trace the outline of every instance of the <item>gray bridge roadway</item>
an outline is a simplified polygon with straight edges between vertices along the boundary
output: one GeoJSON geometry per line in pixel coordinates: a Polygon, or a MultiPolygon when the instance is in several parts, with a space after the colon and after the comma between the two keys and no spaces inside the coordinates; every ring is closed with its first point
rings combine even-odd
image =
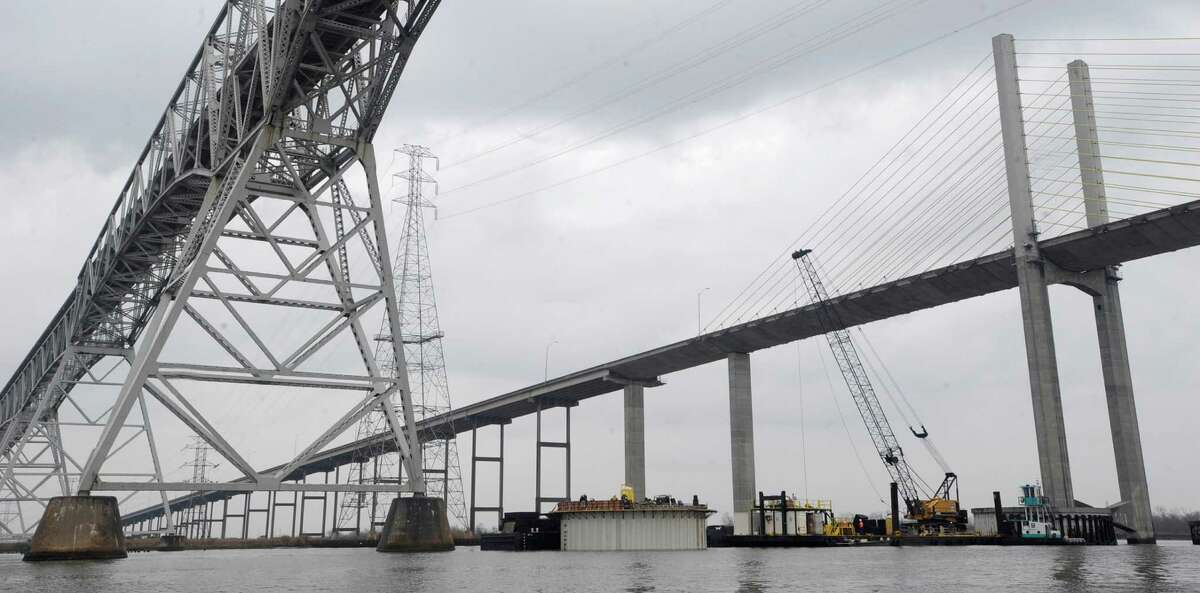
{"type": "MultiPolygon", "coordinates": [[[[421,441],[469,431],[473,428],[502,423],[552,407],[574,405],[585,399],[621,390],[629,382],[657,385],[662,375],[721,360],[731,353],[748,353],[822,334],[811,304],[719,330],[606,363],[465,406],[418,422],[421,441]]],[[[1043,256],[1065,273],[1056,280],[1070,283],[1071,276],[1200,244],[1200,200],[1044,240],[1040,244],[1043,256]]],[[[847,328],[1018,287],[1013,250],[1007,250],[838,296],[833,299],[847,328]]],[[[293,481],[349,463],[373,451],[395,449],[391,434],[342,445],[318,455],[286,478],[293,481]]],[[[171,500],[172,510],[231,497],[235,492],[206,492],[182,496],[171,500]]],[[[124,515],[123,522],[130,525],[162,514],[161,505],[124,515]]]]}

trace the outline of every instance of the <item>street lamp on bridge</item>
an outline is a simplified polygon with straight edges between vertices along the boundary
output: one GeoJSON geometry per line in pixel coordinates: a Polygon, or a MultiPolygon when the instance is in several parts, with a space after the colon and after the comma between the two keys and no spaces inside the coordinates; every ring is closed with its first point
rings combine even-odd
{"type": "Polygon", "coordinates": [[[545,348],[544,365],[544,381],[548,381],[548,366],[549,356],[550,350],[553,345],[559,342],[555,339],[548,343],[545,348]]]}
{"type": "Polygon", "coordinates": [[[705,287],[698,291],[696,295],[697,305],[697,331],[698,335],[702,334],[703,330],[701,310],[701,296],[712,287],[705,287]]]}

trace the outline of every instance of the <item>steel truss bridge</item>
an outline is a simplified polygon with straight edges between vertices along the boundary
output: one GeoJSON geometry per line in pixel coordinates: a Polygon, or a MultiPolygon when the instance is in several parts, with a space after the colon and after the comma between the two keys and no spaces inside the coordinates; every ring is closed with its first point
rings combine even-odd
{"type": "MultiPolygon", "coordinates": [[[[273,535],[275,507],[289,506],[302,517],[309,500],[321,500],[321,530],[307,534],[327,534],[328,495],[353,494],[424,491],[421,443],[472,432],[470,528],[478,512],[503,513],[504,426],[519,416],[538,416],[535,508],[570,497],[570,409],[585,399],[621,390],[625,397],[625,480],[644,493],[643,393],[670,373],[726,359],[730,366],[731,435],[735,521],[742,521],[754,494],[748,354],[822,333],[814,305],[795,307],[476,402],[417,422],[404,373],[394,377],[375,366],[363,320],[372,310],[391,328],[397,368],[404,368],[397,305],[372,141],[415,44],[438,5],[437,0],[228,1],[178,85],[80,272],[77,286],[0,393],[0,502],[41,503],[50,484],[62,492],[159,492],[162,502],[122,517],[131,532],[177,532],[210,537],[212,524],[240,517],[242,537],[249,537],[251,512],[268,513],[267,535],[273,535]],[[362,397],[292,460],[257,470],[193,404],[193,384],[215,384],[248,390],[274,388],[353,392],[362,397]],[[210,484],[164,482],[145,402],[162,406],[243,474],[237,479],[210,484]],[[243,305],[324,315],[302,339],[281,349],[243,305]],[[103,429],[87,460],[76,460],[62,446],[58,414],[65,406],[79,410],[89,424],[103,429]],[[407,478],[391,484],[342,483],[339,468],[397,452],[407,478]],[[166,347],[180,319],[189,319],[226,357],[226,363],[199,362],[166,347]],[[136,438],[145,438],[154,468],[139,474],[105,473],[105,462],[136,438]],[[329,443],[373,409],[386,413],[390,431],[328,450],[329,443]],[[566,449],[563,497],[543,496],[541,458],[544,448],[566,449]],[[112,407],[89,417],[71,397],[80,385],[120,387],[112,407]],[[493,506],[476,505],[476,466],[499,462],[500,500],[493,506]],[[566,440],[542,440],[542,412],[565,407],[566,440]],[[499,425],[499,455],[480,455],[475,446],[479,429],[499,425]],[[339,337],[350,339],[344,354],[360,363],[354,371],[328,363],[339,337]],[[249,243],[265,249],[266,256],[241,256],[237,246],[249,243]],[[252,508],[254,492],[267,494],[267,508],[252,508]],[[229,501],[244,495],[242,512],[229,513],[229,501]],[[350,187],[365,186],[366,200],[356,201],[350,187]],[[216,502],[224,502],[221,520],[211,519],[216,502]],[[121,368],[118,381],[98,370],[121,368]]],[[[1117,265],[1200,244],[1200,200],[1109,221],[1086,65],[1071,64],[1069,94],[1089,228],[1043,240],[1036,229],[1024,116],[1012,37],[998,36],[993,46],[1005,183],[1015,247],[835,296],[830,302],[847,328],[1018,287],[1021,297],[1043,484],[1058,506],[1073,505],[1046,288],[1050,284],[1074,285],[1095,298],[1107,390],[1123,501],[1117,505],[1140,538],[1153,539],[1117,291],[1117,265]]]]}
{"type": "Polygon", "coordinates": [[[78,492],[143,490],[148,477],[159,491],[192,489],[193,485],[164,483],[146,411],[146,394],[163,406],[242,472],[255,489],[296,488],[279,480],[371,409],[387,409],[396,446],[406,454],[407,491],[424,492],[418,445],[406,377],[381,373],[372,360],[361,318],[375,308],[398,335],[397,307],[372,143],[414,46],[439,4],[439,0],[228,0],[211,27],[148,140],[80,272],[77,285],[0,394],[0,439],[6,502],[41,502],[36,489],[51,480],[78,492]],[[355,391],[366,395],[280,472],[258,472],[189,401],[184,381],[253,389],[268,386],[355,391]],[[127,367],[115,405],[97,417],[82,412],[86,422],[103,428],[97,445],[85,463],[62,450],[56,416],[77,386],[113,384],[95,371],[107,360],[127,367]],[[307,339],[285,351],[270,341],[244,304],[275,310],[304,310],[325,315],[307,339]],[[225,354],[224,365],[164,360],[162,351],[181,317],[190,318],[225,354]],[[148,438],[154,472],[106,477],[101,471],[108,457],[128,445],[117,436],[132,426],[148,438]],[[355,372],[325,368],[313,362],[344,334],[350,334],[361,364],[355,372]],[[240,256],[244,242],[265,245],[273,257],[240,256]],[[350,190],[352,178],[365,185],[367,197],[356,202],[350,190]],[[236,325],[214,323],[214,306],[236,325]],[[136,403],[143,421],[126,422],[136,403]],[[29,474],[49,468],[44,477],[30,479],[29,474]]]}

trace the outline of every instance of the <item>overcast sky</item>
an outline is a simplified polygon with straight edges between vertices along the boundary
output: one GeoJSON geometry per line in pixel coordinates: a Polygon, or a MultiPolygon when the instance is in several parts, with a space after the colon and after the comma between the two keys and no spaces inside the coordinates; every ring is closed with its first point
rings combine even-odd
{"type": "MultiPolygon", "coordinates": [[[[453,190],[595,136],[737,71],[882,2],[768,0],[583,2],[446,0],[419,43],[375,143],[384,167],[399,143],[423,143],[441,157],[439,219],[429,230],[452,398],[460,406],[540,381],[549,342],[549,374],[562,374],[694,335],[698,310],[706,322],[990,49],[990,36],[1183,35],[1200,14],[1194,2],[1033,1],[835,84],[686,142],[595,174],[591,172],[813,89],[1019,3],[993,0],[907,2],[899,14],[730,89],[541,164],[467,189],[453,190]],[[600,100],[699,53],[731,33],[764,21],[780,23],[668,79],[617,100],[600,100]],[[587,113],[503,150],[457,163],[582,111],[587,113]],[[772,15],[810,5],[812,9],[791,20],[772,15]]],[[[217,0],[51,3],[17,0],[0,6],[6,59],[0,67],[1,154],[0,271],[5,329],[0,348],[0,375],[9,376],[65,298],[103,220],[163,107],[221,5],[217,0]]],[[[1039,479],[1017,292],[1010,291],[873,324],[866,329],[959,477],[966,506],[987,506],[993,489],[1012,496],[1018,485],[1039,479]]],[[[822,368],[823,341],[809,340],[752,355],[758,488],[832,500],[841,513],[882,511],[887,479],[834,368],[831,389],[822,368]]],[[[1152,502],[1157,507],[1195,507],[1200,484],[1194,430],[1200,413],[1196,302],[1200,252],[1182,252],[1125,265],[1122,297],[1152,502]]],[[[648,486],[651,493],[694,494],[725,512],[731,505],[726,367],[718,363],[664,377],[666,385],[646,392],[648,486]]],[[[1097,506],[1119,500],[1090,299],[1072,288],[1050,288],[1076,497],[1097,506]]],[[[616,394],[586,401],[573,411],[573,494],[607,498],[622,482],[621,398],[616,394]]],[[[286,397],[264,405],[247,404],[229,431],[267,464],[281,462],[299,441],[284,425],[266,432],[258,415],[288,420],[313,414],[286,397]]],[[[512,511],[532,507],[533,423],[528,417],[509,427],[506,505],[512,511]]],[[[166,469],[183,478],[183,434],[162,434],[166,469]]],[[[910,438],[907,452],[931,480],[938,469],[910,438]]],[[[459,441],[467,466],[470,441],[459,441]]]]}

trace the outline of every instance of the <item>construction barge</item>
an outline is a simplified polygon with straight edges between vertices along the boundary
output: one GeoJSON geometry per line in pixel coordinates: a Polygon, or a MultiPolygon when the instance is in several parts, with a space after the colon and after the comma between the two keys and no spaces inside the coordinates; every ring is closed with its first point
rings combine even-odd
{"type": "Polygon", "coordinates": [[[758,501],[751,511],[751,534],[736,534],[730,526],[713,526],[708,528],[709,547],[827,547],[873,545],[918,546],[955,546],[978,545],[1017,546],[1114,545],[1117,540],[1110,510],[1087,507],[1054,510],[1037,485],[1023,485],[1017,507],[1002,507],[999,492],[993,492],[994,507],[973,509],[975,527],[968,532],[965,519],[939,525],[900,518],[896,486],[892,485],[892,516],[884,518],[872,518],[859,514],[848,520],[835,518],[830,501],[799,500],[782,492],[778,495],[759,494],[758,501]]]}
{"type": "Polygon", "coordinates": [[[713,512],[694,495],[690,505],[669,496],[660,496],[636,502],[633,489],[627,486],[622,489],[621,496],[606,500],[590,500],[585,496],[576,501],[561,501],[550,513],[505,513],[499,533],[485,534],[481,537],[481,549],[519,551],[538,550],[593,551],[694,550],[707,549],[706,521],[713,512]]]}
{"type": "Polygon", "coordinates": [[[715,512],[693,498],[692,504],[687,504],[668,497],[656,497],[654,501],[649,500],[638,503],[630,503],[625,499],[613,500],[566,502],[559,503],[550,515],[560,520],[561,550],[568,551],[702,550],[707,548],[706,523],[709,515],[715,512]]]}
{"type": "MultiPolygon", "coordinates": [[[[505,513],[500,533],[484,534],[481,539],[482,550],[634,551],[639,550],[701,550],[711,547],[802,548],[885,545],[902,546],[956,546],[979,545],[1012,546],[1111,545],[1116,543],[1115,524],[1108,509],[1083,508],[1053,509],[1038,485],[1022,485],[1018,507],[1002,507],[999,491],[993,493],[994,507],[973,509],[976,526],[968,532],[965,519],[947,524],[924,523],[900,516],[896,484],[892,484],[892,516],[874,519],[858,513],[849,519],[836,517],[830,500],[800,500],[781,491],[778,495],[759,494],[757,503],[750,511],[749,533],[736,533],[733,526],[705,526],[707,518],[715,512],[694,497],[690,505],[665,495],[632,503],[632,490],[624,489],[620,498],[560,502],[550,513],[505,513]]],[[[1200,522],[1192,526],[1193,538],[1200,532],[1200,522]]]]}

